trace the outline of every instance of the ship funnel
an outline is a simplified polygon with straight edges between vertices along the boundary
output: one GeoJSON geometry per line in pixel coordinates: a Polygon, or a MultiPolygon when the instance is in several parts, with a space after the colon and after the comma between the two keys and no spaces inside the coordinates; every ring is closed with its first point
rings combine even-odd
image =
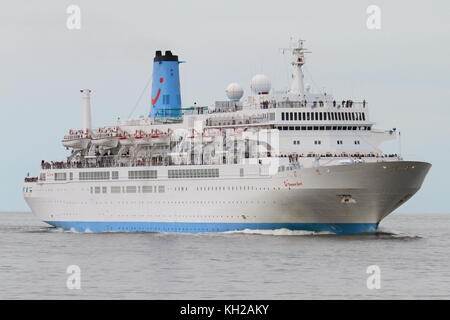
{"type": "Polygon", "coordinates": [[[92,132],[92,128],[91,109],[90,96],[91,90],[89,89],[83,89],[79,91],[82,93],[82,97],[83,119],[83,131],[87,133],[88,133],[92,132]]]}
{"type": "Polygon", "coordinates": [[[179,72],[179,63],[177,55],[173,55],[171,51],[167,50],[163,56],[162,51],[158,50],[155,54],[153,67],[152,86],[151,109],[150,116],[153,118],[178,118],[182,117],[179,72]]]}

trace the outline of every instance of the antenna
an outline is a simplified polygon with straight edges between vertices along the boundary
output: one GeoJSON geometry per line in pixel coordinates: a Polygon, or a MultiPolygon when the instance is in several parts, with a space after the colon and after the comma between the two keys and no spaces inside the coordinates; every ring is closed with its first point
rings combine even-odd
{"type": "MultiPolygon", "coordinates": [[[[305,40],[300,39],[292,47],[288,48],[279,48],[283,54],[288,51],[292,53],[293,57],[292,66],[292,80],[291,87],[288,93],[297,94],[303,96],[305,95],[304,84],[304,77],[302,67],[305,63],[305,53],[310,53],[303,45],[305,40]]],[[[292,42],[292,36],[291,38],[291,44],[292,42]]]]}

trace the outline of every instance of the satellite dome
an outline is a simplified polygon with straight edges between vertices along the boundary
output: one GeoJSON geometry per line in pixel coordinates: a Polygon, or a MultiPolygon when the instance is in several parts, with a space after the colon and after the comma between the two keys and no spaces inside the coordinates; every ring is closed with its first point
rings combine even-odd
{"type": "Polygon", "coordinates": [[[268,94],[271,88],[271,82],[269,78],[265,75],[261,74],[257,74],[252,78],[251,83],[251,88],[254,93],[259,94],[268,94]]]}
{"type": "Polygon", "coordinates": [[[226,91],[226,93],[228,98],[233,101],[237,101],[241,99],[244,93],[244,91],[242,87],[237,83],[231,83],[227,86],[226,91]]]}

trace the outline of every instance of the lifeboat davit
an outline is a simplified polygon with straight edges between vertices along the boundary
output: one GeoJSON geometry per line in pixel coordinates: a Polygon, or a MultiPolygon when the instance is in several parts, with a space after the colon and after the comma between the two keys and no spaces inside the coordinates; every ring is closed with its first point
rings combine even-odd
{"type": "Polygon", "coordinates": [[[119,142],[119,136],[108,133],[101,133],[99,134],[95,134],[90,142],[94,145],[101,146],[108,148],[116,148],[119,142]]]}

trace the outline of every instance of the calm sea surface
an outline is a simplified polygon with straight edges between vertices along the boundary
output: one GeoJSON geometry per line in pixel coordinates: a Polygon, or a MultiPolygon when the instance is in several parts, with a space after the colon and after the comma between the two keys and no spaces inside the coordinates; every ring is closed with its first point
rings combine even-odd
{"type": "Polygon", "coordinates": [[[383,221],[378,235],[362,236],[340,236],[283,230],[192,235],[157,233],[79,233],[58,230],[40,222],[31,213],[0,213],[0,298],[7,299],[233,299],[402,299],[450,299],[450,215],[414,214],[394,214],[383,221]],[[80,268],[81,289],[69,290],[65,284],[69,276],[66,272],[68,265],[76,265],[80,268]],[[367,268],[370,264],[380,266],[381,289],[367,289],[367,268]]]}

